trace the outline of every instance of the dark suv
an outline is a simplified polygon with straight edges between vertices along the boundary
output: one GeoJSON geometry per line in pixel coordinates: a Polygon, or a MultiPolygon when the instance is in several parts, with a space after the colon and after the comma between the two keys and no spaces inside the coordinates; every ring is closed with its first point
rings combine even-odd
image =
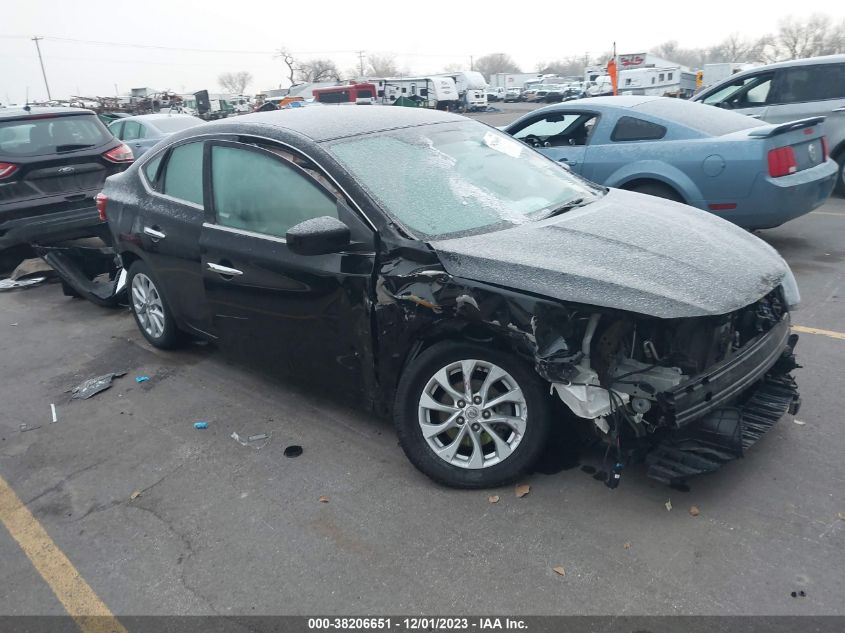
{"type": "Polygon", "coordinates": [[[73,108],[0,109],[0,251],[22,244],[52,242],[107,233],[96,208],[95,199],[107,177],[122,171],[134,160],[131,149],[113,136],[92,111],[73,108]]]}

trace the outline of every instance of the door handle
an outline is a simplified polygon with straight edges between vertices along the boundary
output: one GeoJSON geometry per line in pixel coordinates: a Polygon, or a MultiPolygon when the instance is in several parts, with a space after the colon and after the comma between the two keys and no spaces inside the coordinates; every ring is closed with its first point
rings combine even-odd
{"type": "Polygon", "coordinates": [[[240,270],[208,262],[207,265],[208,269],[219,274],[223,276],[239,276],[244,273],[240,270]]]}
{"type": "Polygon", "coordinates": [[[165,238],[166,234],[150,227],[143,227],[143,233],[147,235],[157,241],[165,238]]]}

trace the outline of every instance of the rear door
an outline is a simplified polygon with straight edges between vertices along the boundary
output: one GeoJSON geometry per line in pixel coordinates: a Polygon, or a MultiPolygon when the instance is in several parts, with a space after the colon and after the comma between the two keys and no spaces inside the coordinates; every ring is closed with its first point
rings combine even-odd
{"type": "Polygon", "coordinates": [[[765,114],[765,121],[773,123],[779,123],[817,116],[825,116],[826,120],[823,126],[824,132],[828,137],[831,151],[845,138],[845,63],[802,65],[781,69],[773,87],[772,103],[765,114]]]}
{"type": "Polygon", "coordinates": [[[165,295],[184,326],[206,332],[210,330],[210,320],[205,300],[201,268],[199,243],[205,210],[203,174],[203,158],[204,142],[188,140],[174,145],[145,163],[142,168],[151,196],[140,205],[141,234],[140,238],[145,257],[164,288],[165,295]]]}
{"type": "Polygon", "coordinates": [[[272,358],[275,364],[337,390],[357,391],[366,367],[371,364],[370,352],[372,341],[368,308],[374,262],[373,233],[361,219],[348,208],[342,194],[313,166],[290,160],[291,155],[272,148],[228,141],[210,141],[206,154],[211,206],[201,240],[203,272],[206,296],[211,311],[214,330],[223,342],[265,359],[272,358]],[[310,256],[297,255],[289,250],[285,240],[286,230],[303,221],[323,215],[338,218],[351,228],[353,244],[345,253],[310,256]]]}

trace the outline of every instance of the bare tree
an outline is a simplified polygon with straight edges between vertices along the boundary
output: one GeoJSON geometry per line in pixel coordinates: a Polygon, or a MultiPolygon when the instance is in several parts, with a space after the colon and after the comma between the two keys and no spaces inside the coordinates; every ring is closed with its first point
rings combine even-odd
{"type": "Polygon", "coordinates": [[[474,62],[474,69],[478,71],[488,79],[493,75],[497,73],[519,73],[521,70],[512,57],[504,53],[496,53],[482,56],[474,62]]]}
{"type": "Polygon", "coordinates": [[[240,71],[238,72],[231,72],[223,73],[218,76],[218,82],[222,89],[226,92],[234,94],[243,94],[246,86],[253,81],[253,76],[248,71],[240,71]]]}
{"type": "Polygon", "coordinates": [[[299,70],[299,65],[293,54],[284,47],[283,47],[278,51],[276,56],[282,59],[288,70],[287,77],[290,84],[294,84],[296,80],[296,75],[299,70]]]}
{"type": "Polygon", "coordinates": [[[301,82],[312,83],[340,80],[340,73],[334,61],[327,59],[315,59],[299,63],[297,69],[297,77],[301,82]]]}
{"type": "Polygon", "coordinates": [[[390,54],[373,54],[368,56],[368,65],[366,71],[368,75],[379,77],[392,77],[398,75],[399,72],[395,57],[390,54]]]}
{"type": "Polygon", "coordinates": [[[774,56],[778,59],[785,60],[832,54],[842,52],[845,45],[845,21],[836,24],[829,16],[822,14],[814,14],[803,20],[791,16],[781,21],[777,32],[771,39],[771,46],[774,50],[774,56]]]}
{"type": "Polygon", "coordinates": [[[540,62],[537,67],[538,73],[547,74],[553,74],[565,76],[583,75],[586,67],[585,59],[581,56],[571,56],[560,60],[545,62],[540,62]]]}
{"type": "Polygon", "coordinates": [[[444,66],[443,71],[445,73],[456,73],[466,69],[466,64],[458,63],[451,63],[444,66]]]}

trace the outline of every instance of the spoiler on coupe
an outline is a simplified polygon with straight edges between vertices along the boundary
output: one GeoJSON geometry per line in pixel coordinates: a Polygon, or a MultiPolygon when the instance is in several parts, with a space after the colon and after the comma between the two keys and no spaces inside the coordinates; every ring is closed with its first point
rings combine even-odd
{"type": "Polygon", "coordinates": [[[748,132],[749,136],[764,138],[768,138],[803,128],[808,128],[823,123],[826,117],[822,116],[817,116],[793,121],[777,125],[755,128],[748,132]]]}

